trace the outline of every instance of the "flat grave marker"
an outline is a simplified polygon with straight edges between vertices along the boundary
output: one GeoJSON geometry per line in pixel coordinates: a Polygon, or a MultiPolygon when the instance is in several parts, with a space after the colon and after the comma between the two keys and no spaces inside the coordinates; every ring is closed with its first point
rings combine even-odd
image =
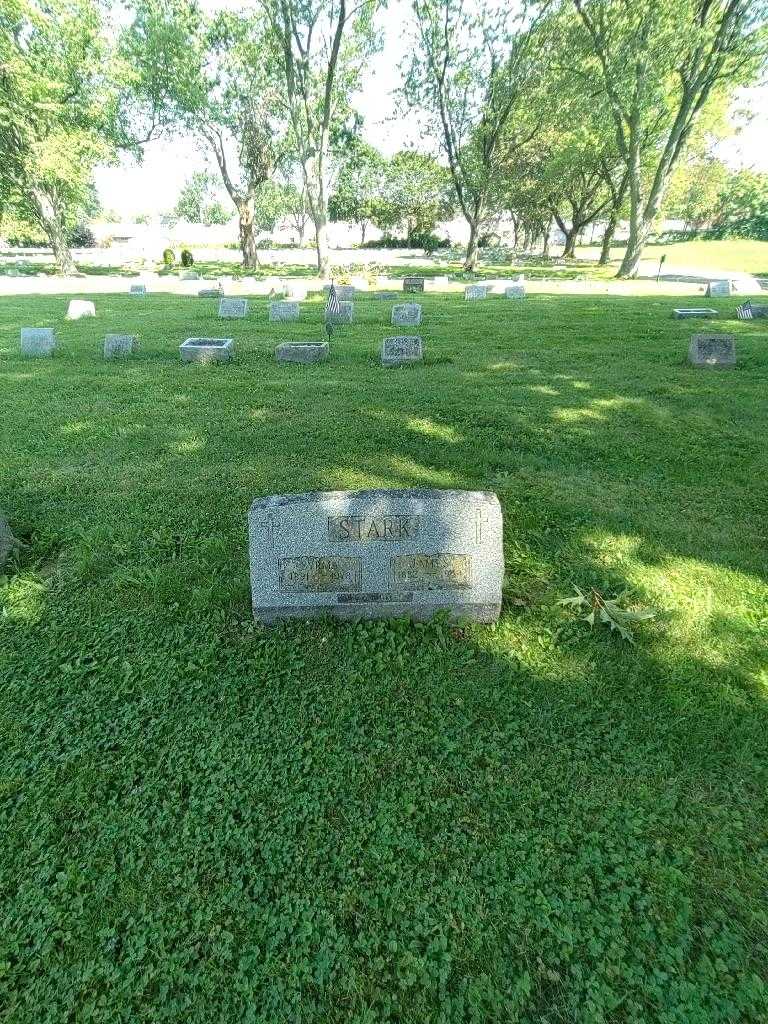
{"type": "Polygon", "coordinates": [[[399,490],[342,491],[270,496],[253,502],[249,514],[249,543],[253,614],[257,620],[268,625],[287,619],[328,615],[342,619],[407,618],[422,622],[444,610],[452,620],[494,623],[500,614],[503,573],[502,516],[497,496],[491,493],[448,490],[409,489],[399,490]]]}
{"type": "Polygon", "coordinates": [[[67,309],[66,319],[75,321],[84,318],[96,317],[95,305],[92,301],[80,300],[71,300],[67,309]]]}
{"type": "Polygon", "coordinates": [[[718,315],[718,311],[710,308],[679,308],[673,310],[673,318],[678,319],[703,318],[711,318],[718,315]]]}
{"type": "Polygon", "coordinates": [[[275,349],[275,355],[278,362],[289,362],[307,364],[325,361],[329,355],[329,343],[324,341],[316,342],[288,342],[278,345],[275,349]]]}
{"type": "Polygon", "coordinates": [[[32,356],[51,356],[56,346],[56,337],[53,328],[21,328],[21,351],[23,355],[32,356]]]}
{"type": "Polygon", "coordinates": [[[300,306],[298,301],[275,301],[269,303],[269,322],[280,322],[284,321],[291,322],[298,321],[300,317],[300,306]]]}
{"type": "Polygon", "coordinates": [[[180,346],[180,355],[183,362],[227,362],[231,361],[234,349],[234,339],[210,338],[188,338],[180,346]]]}
{"type": "Polygon", "coordinates": [[[104,358],[111,358],[127,356],[132,354],[135,336],[114,334],[107,334],[104,343],[104,358]]]}
{"type": "Polygon", "coordinates": [[[689,346],[689,361],[696,366],[718,368],[732,368],[736,363],[735,336],[727,334],[702,334],[692,336],[689,346]]]}
{"type": "Polygon", "coordinates": [[[238,319],[245,318],[248,313],[248,300],[243,298],[228,298],[220,297],[218,313],[219,318],[228,319],[238,319]]]}
{"type": "Polygon", "coordinates": [[[393,336],[384,338],[381,351],[381,362],[384,367],[394,367],[423,360],[423,344],[421,336],[393,336]]]}
{"type": "Polygon", "coordinates": [[[392,309],[391,324],[395,326],[417,326],[421,324],[422,318],[422,305],[415,303],[396,304],[392,309]]]}

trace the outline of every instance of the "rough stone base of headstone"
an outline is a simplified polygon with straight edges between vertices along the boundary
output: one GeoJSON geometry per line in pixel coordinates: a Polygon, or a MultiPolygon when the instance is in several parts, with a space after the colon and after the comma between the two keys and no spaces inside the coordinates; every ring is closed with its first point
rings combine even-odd
{"type": "Polygon", "coordinates": [[[56,346],[56,339],[54,330],[50,328],[21,328],[21,351],[23,355],[32,356],[51,356],[56,346]]]}
{"type": "Polygon", "coordinates": [[[329,342],[289,342],[278,345],[275,349],[275,355],[278,362],[287,362],[307,364],[325,361],[329,355],[329,342]]]}
{"type": "Polygon", "coordinates": [[[111,358],[128,356],[132,354],[135,340],[135,336],[107,334],[104,343],[104,358],[111,358]]]}
{"type": "Polygon", "coordinates": [[[88,318],[96,316],[95,304],[91,301],[77,300],[72,300],[69,304],[66,316],[66,320],[78,320],[82,318],[88,318]]]}
{"type": "Polygon", "coordinates": [[[180,355],[183,362],[200,362],[204,363],[217,362],[228,362],[232,359],[234,348],[234,339],[196,338],[188,338],[180,346],[180,355]]]}
{"type": "Polygon", "coordinates": [[[697,334],[692,337],[689,346],[688,358],[690,363],[698,367],[719,368],[732,368],[736,363],[735,336],[726,334],[697,334]]]}
{"type": "Polygon", "coordinates": [[[493,493],[412,489],[278,495],[254,501],[249,513],[249,543],[253,614],[260,623],[271,624],[287,619],[328,616],[345,620],[403,618],[423,622],[442,612],[454,621],[496,622],[500,614],[503,573],[502,517],[498,498],[493,493]]]}
{"type": "Polygon", "coordinates": [[[382,343],[381,356],[382,365],[386,367],[394,367],[423,360],[423,345],[421,336],[394,336],[385,338],[382,343]]]}
{"type": "Polygon", "coordinates": [[[681,308],[673,310],[673,318],[678,319],[703,318],[710,318],[718,316],[718,311],[710,308],[681,308]]]}

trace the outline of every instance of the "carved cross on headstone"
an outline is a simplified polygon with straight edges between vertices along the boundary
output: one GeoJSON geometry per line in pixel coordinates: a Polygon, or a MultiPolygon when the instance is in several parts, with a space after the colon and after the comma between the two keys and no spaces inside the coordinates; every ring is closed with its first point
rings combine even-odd
{"type": "Polygon", "coordinates": [[[259,520],[257,524],[268,532],[270,550],[275,551],[275,531],[280,529],[280,524],[276,516],[270,514],[259,520]]]}
{"type": "Polygon", "coordinates": [[[488,511],[484,508],[478,508],[476,511],[476,543],[481,545],[483,538],[483,527],[488,521],[488,511]]]}

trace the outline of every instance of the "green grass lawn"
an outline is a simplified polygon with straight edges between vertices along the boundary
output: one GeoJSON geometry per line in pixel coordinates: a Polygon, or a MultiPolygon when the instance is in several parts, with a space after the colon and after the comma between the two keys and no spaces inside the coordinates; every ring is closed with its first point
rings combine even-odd
{"type": "Polygon", "coordinates": [[[66,298],[3,298],[0,307],[0,502],[28,549],[0,587],[0,1020],[15,1024],[209,1022],[632,1024],[763,1024],[768,1017],[768,568],[766,536],[768,321],[731,321],[737,300],[707,300],[722,312],[715,328],[738,333],[738,367],[722,372],[692,368],[684,361],[690,334],[711,325],[671,320],[672,298],[532,295],[522,303],[424,295],[425,364],[384,371],[376,359],[392,303],[365,298],[356,303],[356,324],[336,334],[330,363],[306,367],[274,363],[277,341],[320,337],[322,304],[306,303],[301,324],[268,325],[265,300],[253,300],[247,321],[218,322],[214,300],[97,296],[98,319],[65,323],[66,298]],[[505,606],[497,628],[301,622],[264,631],[250,615],[246,515],[257,495],[320,489],[404,486],[488,489],[498,492],[505,516],[505,606]],[[657,612],[629,645],[558,604],[575,585],[657,612]],[[230,366],[181,365],[177,345],[195,335],[234,335],[238,357],[230,366]],[[21,325],[56,326],[60,346],[53,359],[23,359],[18,352],[21,325]],[[104,362],[99,352],[105,332],[136,332],[140,351],[129,361],[104,362]]]}
{"type": "MultiPolygon", "coordinates": [[[[741,272],[768,277],[768,241],[737,239],[722,240],[696,240],[685,242],[654,244],[645,247],[643,258],[647,260],[658,260],[663,253],[667,256],[667,265],[688,267],[711,271],[724,271],[741,272]]],[[[581,247],[577,253],[580,259],[597,260],[600,250],[599,246],[581,247]]],[[[611,259],[617,266],[623,256],[623,249],[617,247],[611,250],[611,259]]]]}

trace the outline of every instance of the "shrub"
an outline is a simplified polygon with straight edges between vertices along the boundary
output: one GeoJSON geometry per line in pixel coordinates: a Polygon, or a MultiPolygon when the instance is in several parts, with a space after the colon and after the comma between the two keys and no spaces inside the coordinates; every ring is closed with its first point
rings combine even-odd
{"type": "Polygon", "coordinates": [[[175,266],[176,258],[174,250],[170,248],[166,248],[163,252],[162,257],[162,261],[165,266],[170,267],[175,266]]]}
{"type": "Polygon", "coordinates": [[[97,246],[97,242],[93,232],[87,225],[79,224],[70,230],[67,239],[68,245],[74,248],[93,248],[97,246]]]}
{"type": "Polygon", "coordinates": [[[187,268],[193,266],[195,261],[193,255],[190,250],[186,249],[182,249],[181,254],[181,263],[183,267],[187,268]]]}
{"type": "Polygon", "coordinates": [[[439,249],[449,247],[451,241],[447,238],[441,239],[432,232],[415,232],[409,237],[408,242],[413,248],[423,248],[427,255],[431,255],[439,249]]]}

